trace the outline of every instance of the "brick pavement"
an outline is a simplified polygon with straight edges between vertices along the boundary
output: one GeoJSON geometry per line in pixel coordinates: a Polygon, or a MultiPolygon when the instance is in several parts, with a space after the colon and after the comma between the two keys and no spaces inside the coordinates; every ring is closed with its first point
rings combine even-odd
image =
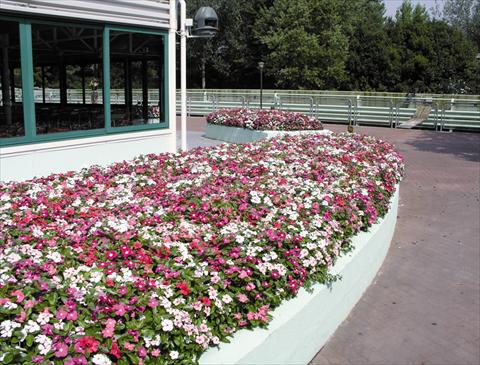
{"type": "MultiPolygon", "coordinates": [[[[312,361],[310,365],[331,364],[426,364],[480,364],[480,134],[458,133],[445,133],[417,130],[400,130],[370,127],[356,127],[354,131],[376,136],[394,143],[405,157],[407,169],[405,178],[401,185],[398,219],[395,233],[389,253],[375,280],[344,322],[312,361]]],[[[204,118],[189,118],[189,146],[214,144],[218,142],[200,137],[205,123],[204,118]]],[[[336,131],[346,131],[346,126],[327,124],[326,128],[336,131]]]]}

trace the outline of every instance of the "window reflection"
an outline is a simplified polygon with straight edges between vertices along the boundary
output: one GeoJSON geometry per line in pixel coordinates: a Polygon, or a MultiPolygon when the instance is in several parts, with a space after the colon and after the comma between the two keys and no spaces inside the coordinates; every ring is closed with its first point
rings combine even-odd
{"type": "Polygon", "coordinates": [[[32,24],[32,39],[34,70],[36,118],[37,134],[46,134],[104,128],[104,118],[102,76],[102,30],[80,26],[68,26],[37,24],[32,24]]]}
{"type": "Polygon", "coordinates": [[[112,105],[111,113],[112,127],[154,124],[161,124],[164,120],[164,46],[162,36],[147,34],[118,31],[111,31],[110,36],[110,57],[111,61],[110,74],[111,92],[110,96],[112,105]]]}
{"type": "Polygon", "coordinates": [[[20,137],[25,135],[23,112],[22,87],[20,66],[21,62],[20,55],[19,26],[18,22],[1,20],[0,25],[0,121],[0,138],[20,137]]]}

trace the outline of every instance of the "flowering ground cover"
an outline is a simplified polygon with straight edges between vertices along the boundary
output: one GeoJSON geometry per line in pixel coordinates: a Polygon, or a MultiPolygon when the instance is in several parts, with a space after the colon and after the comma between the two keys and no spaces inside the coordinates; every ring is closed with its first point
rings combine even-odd
{"type": "Polygon", "coordinates": [[[266,326],[272,309],[296,294],[300,287],[333,280],[327,272],[341,252],[350,249],[350,238],[360,230],[365,230],[388,211],[389,200],[402,176],[404,168],[402,158],[390,144],[366,136],[333,134],[284,137],[250,144],[224,145],[174,154],[149,155],[103,168],[98,167],[17,183],[0,184],[0,362],[17,364],[194,364],[207,348],[226,340],[239,329],[266,326]]]}
{"type": "Polygon", "coordinates": [[[207,117],[207,123],[217,125],[243,128],[247,129],[256,130],[288,131],[309,130],[323,130],[322,124],[318,119],[301,113],[276,110],[260,109],[253,109],[237,108],[235,109],[223,109],[210,113],[207,117]]]}

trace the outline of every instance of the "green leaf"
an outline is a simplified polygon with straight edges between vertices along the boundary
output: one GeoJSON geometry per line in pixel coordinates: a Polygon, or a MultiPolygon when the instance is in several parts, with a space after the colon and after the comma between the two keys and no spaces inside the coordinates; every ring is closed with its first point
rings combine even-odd
{"type": "Polygon", "coordinates": [[[33,345],[34,339],[33,335],[28,335],[25,340],[27,346],[30,347],[33,345]]]}

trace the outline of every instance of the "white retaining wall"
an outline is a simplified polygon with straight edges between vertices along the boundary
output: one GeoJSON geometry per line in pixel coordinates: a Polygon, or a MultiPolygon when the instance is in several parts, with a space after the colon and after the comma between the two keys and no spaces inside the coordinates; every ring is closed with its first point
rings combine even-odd
{"type": "Polygon", "coordinates": [[[241,128],[207,124],[205,131],[205,137],[232,143],[245,143],[257,141],[267,138],[278,136],[287,135],[312,134],[330,134],[332,131],[326,130],[283,131],[271,131],[253,130],[241,128]]]}
{"type": "Polygon", "coordinates": [[[384,218],[370,228],[369,232],[362,232],[353,238],[354,250],[348,254],[339,258],[330,273],[341,275],[342,279],[333,283],[331,287],[321,284],[315,285],[311,294],[301,288],[296,298],[284,303],[273,312],[273,319],[267,329],[241,330],[236,333],[229,344],[223,343],[217,348],[210,348],[200,359],[200,365],[234,364],[253,365],[289,365],[307,364],[325,344],[338,327],[345,319],[374,279],[383,262],[389,248],[394,232],[397,216],[399,187],[392,198],[390,210],[384,218]]]}
{"type": "Polygon", "coordinates": [[[51,142],[0,148],[0,181],[18,181],[74,170],[78,170],[93,165],[100,165],[104,166],[115,162],[132,159],[141,154],[172,152],[176,151],[176,139],[174,131],[168,130],[126,133],[116,135],[85,138],[63,141],[51,142]]]}

